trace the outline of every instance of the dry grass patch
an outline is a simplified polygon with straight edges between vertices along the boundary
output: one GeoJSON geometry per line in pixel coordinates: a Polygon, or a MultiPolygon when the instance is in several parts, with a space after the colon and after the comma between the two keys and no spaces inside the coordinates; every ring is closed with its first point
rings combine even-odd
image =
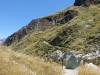
{"type": "Polygon", "coordinates": [[[8,49],[4,47],[0,47],[0,75],[36,75],[30,70],[32,69],[27,68],[24,64],[18,63],[14,60],[12,60],[12,53],[14,52],[12,52],[8,49]]]}
{"type": "Polygon", "coordinates": [[[36,75],[61,75],[61,69],[59,65],[55,63],[51,62],[53,63],[45,62],[43,61],[45,60],[38,58],[40,57],[35,57],[33,58],[24,54],[19,53],[11,51],[11,50],[5,47],[1,47],[0,45],[0,75],[35,75],[36,72],[36,75]]]}
{"type": "Polygon", "coordinates": [[[79,68],[79,72],[78,75],[100,75],[100,70],[97,70],[93,68],[84,66],[80,66],[79,68]]]}

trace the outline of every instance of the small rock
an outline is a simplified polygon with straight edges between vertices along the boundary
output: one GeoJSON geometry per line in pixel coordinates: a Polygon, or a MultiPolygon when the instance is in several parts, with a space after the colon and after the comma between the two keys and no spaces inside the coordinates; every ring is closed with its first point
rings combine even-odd
{"type": "Polygon", "coordinates": [[[48,54],[49,57],[55,60],[60,60],[62,58],[63,54],[63,52],[61,50],[57,50],[48,54]]]}

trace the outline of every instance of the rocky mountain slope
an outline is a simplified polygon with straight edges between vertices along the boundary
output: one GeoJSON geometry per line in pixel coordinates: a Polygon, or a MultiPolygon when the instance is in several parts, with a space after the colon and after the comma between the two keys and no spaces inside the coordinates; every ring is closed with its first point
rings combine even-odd
{"type": "MultiPolygon", "coordinates": [[[[34,55],[32,56],[38,55],[44,57],[48,57],[49,54],[54,52],[55,51],[59,50],[63,52],[72,51],[79,52],[77,53],[83,54],[87,54],[91,52],[92,53],[98,51],[100,51],[100,1],[98,0],[75,0],[74,6],[72,6],[66,9],[56,13],[48,16],[46,17],[41,18],[33,20],[26,26],[22,28],[21,29],[10,36],[8,37],[4,43],[4,45],[10,46],[16,51],[24,53],[30,55],[34,55]]],[[[95,59],[97,60],[98,63],[100,58],[100,57],[99,57],[95,59]]]]}
{"type": "Polygon", "coordinates": [[[63,24],[74,18],[77,14],[78,12],[74,10],[68,10],[70,11],[60,12],[62,13],[59,12],[58,14],[45,17],[36,19],[31,21],[28,25],[22,28],[21,29],[10,36],[9,36],[5,42],[6,45],[10,45],[14,42],[16,41],[20,41],[20,39],[21,39],[26,35],[30,33],[34,30],[39,30],[45,27],[50,26],[63,24]]]}

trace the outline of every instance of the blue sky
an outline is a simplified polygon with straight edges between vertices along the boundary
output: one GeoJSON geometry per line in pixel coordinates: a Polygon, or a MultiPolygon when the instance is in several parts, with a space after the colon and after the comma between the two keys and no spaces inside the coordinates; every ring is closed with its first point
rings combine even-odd
{"type": "Polygon", "coordinates": [[[50,14],[57,12],[59,10],[61,10],[73,4],[74,0],[0,0],[0,38],[5,38],[10,35],[14,32],[15,32],[22,27],[26,25],[33,19],[49,15],[50,14]]]}

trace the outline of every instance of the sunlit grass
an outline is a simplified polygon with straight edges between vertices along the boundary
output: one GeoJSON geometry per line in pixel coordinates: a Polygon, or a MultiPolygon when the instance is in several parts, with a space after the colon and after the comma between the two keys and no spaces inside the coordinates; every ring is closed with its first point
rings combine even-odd
{"type": "Polygon", "coordinates": [[[11,51],[11,50],[5,47],[0,47],[0,75],[36,75],[34,74],[39,75],[61,75],[61,68],[58,64],[51,62],[52,63],[46,62],[43,61],[45,60],[38,58],[40,57],[35,57],[33,58],[24,54],[19,53],[11,51]]]}
{"type": "Polygon", "coordinates": [[[79,68],[79,72],[78,75],[100,75],[100,70],[97,70],[93,68],[84,66],[80,66],[79,68]]]}

